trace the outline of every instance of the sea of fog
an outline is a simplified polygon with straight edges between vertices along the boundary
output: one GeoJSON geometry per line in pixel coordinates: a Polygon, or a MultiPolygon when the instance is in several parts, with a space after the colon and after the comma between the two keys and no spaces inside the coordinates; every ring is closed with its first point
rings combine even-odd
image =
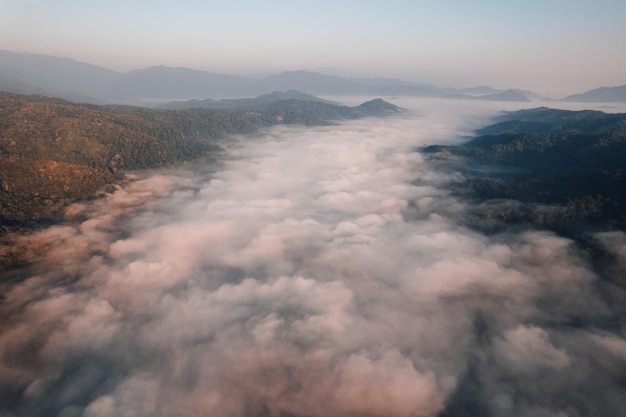
{"type": "MultiPolygon", "coordinates": [[[[252,136],[232,138],[220,163],[201,161],[181,168],[133,174],[130,182],[105,198],[68,208],[67,222],[24,236],[14,247],[35,259],[30,266],[5,274],[0,305],[0,416],[118,417],[133,416],[297,417],[542,416],[618,416],[626,410],[626,298],[624,290],[611,286],[594,272],[584,251],[570,241],[545,231],[506,231],[488,236],[463,226],[467,204],[451,195],[445,184],[461,176],[440,166],[435,170],[415,148],[428,144],[459,143],[501,111],[533,105],[470,101],[394,100],[409,111],[392,117],[364,119],[320,127],[275,127],[252,136]]],[[[597,236],[610,252],[626,260],[626,235],[616,232],[597,236]]]]}

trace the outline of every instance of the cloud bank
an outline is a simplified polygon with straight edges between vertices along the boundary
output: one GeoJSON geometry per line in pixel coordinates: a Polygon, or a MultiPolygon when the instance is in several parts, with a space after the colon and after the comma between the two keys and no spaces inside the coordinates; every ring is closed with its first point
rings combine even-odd
{"type": "MultiPolygon", "coordinates": [[[[508,232],[487,236],[463,227],[461,219],[467,207],[445,191],[444,183],[457,174],[436,170],[413,149],[420,145],[454,141],[482,123],[494,111],[493,104],[419,101],[412,112],[392,119],[370,119],[317,128],[279,127],[251,137],[233,139],[224,162],[219,167],[198,163],[179,170],[145,173],[103,200],[70,208],[67,222],[24,237],[15,248],[36,248],[42,258],[4,280],[0,330],[0,416],[278,416],[562,416],[617,415],[625,408],[626,344],[624,321],[625,292],[606,283],[590,266],[584,253],[568,240],[540,231],[508,232]]],[[[598,238],[622,260],[626,251],[626,235],[616,232],[598,238]]]]}

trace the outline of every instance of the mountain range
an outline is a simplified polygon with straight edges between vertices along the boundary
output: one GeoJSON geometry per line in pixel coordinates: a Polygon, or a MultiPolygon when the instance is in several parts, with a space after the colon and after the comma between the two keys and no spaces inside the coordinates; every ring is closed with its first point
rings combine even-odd
{"type": "Polygon", "coordinates": [[[289,90],[287,91],[275,91],[271,93],[259,95],[258,97],[252,98],[228,99],[215,100],[211,99],[198,100],[196,99],[170,102],[161,104],[156,107],[160,108],[178,110],[194,108],[234,109],[257,107],[272,102],[282,100],[296,100],[308,102],[315,102],[338,105],[339,103],[319,98],[313,95],[296,90],[289,90]]]}
{"type": "Polygon", "coordinates": [[[308,71],[288,71],[258,79],[202,71],[179,67],[156,66],[122,73],[67,58],[4,51],[0,51],[0,90],[24,94],[43,94],[80,102],[99,104],[130,104],[151,106],[177,100],[233,99],[263,95],[278,91],[296,90],[309,94],[327,96],[365,95],[370,96],[414,96],[514,101],[527,101],[538,96],[531,92],[518,90],[499,90],[489,87],[455,88],[439,87],[428,83],[418,84],[391,78],[372,78],[362,79],[337,76],[308,71]]]}
{"type": "MultiPolygon", "coordinates": [[[[44,55],[0,51],[0,90],[23,94],[40,94],[63,98],[71,101],[98,104],[127,104],[153,107],[173,101],[235,99],[258,96],[278,91],[297,90],[308,94],[324,96],[412,96],[480,100],[512,101],[521,102],[549,99],[529,91],[513,89],[500,90],[485,86],[465,88],[455,88],[441,87],[426,83],[414,83],[392,78],[353,78],[308,71],[288,71],[256,79],[234,75],[220,74],[180,67],[155,66],[123,73],[71,59],[44,55]]],[[[565,97],[561,101],[594,102],[626,102],[626,85],[611,87],[603,87],[565,97]]]]}

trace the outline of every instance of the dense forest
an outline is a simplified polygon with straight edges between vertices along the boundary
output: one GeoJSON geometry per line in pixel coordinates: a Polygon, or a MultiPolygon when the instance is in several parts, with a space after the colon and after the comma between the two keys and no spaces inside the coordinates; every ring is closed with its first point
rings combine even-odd
{"type": "Polygon", "coordinates": [[[572,111],[538,108],[507,113],[495,124],[476,131],[479,135],[461,146],[431,146],[424,148],[423,152],[441,160],[452,161],[454,157],[461,157],[466,180],[451,185],[458,193],[482,203],[474,221],[483,227],[497,226],[498,222],[513,223],[529,223],[567,234],[576,234],[583,225],[605,230],[626,228],[626,114],[609,114],[597,111],[572,111]]]}
{"type": "Polygon", "coordinates": [[[208,158],[219,152],[223,141],[232,135],[250,133],[259,128],[279,124],[295,124],[312,125],[329,123],[334,120],[384,115],[401,109],[378,99],[353,108],[320,101],[289,99],[254,101],[242,101],[241,105],[226,109],[191,108],[182,110],[158,110],[126,106],[102,106],[75,103],[43,96],[28,96],[0,92],[0,228],[32,226],[57,220],[67,205],[73,202],[97,197],[97,192],[121,181],[124,171],[168,166],[201,157],[208,158]]]}

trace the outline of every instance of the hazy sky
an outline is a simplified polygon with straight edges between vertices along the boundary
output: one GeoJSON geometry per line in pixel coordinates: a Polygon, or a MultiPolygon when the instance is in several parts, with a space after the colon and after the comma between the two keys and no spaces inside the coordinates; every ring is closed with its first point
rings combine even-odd
{"type": "Polygon", "coordinates": [[[182,66],[215,72],[248,74],[300,69],[334,68],[359,76],[384,76],[451,86],[488,85],[499,87],[529,88],[545,94],[559,95],[582,91],[602,85],[623,85],[626,80],[626,1],[620,0],[417,1],[325,1],[268,1],[124,0],[91,1],[77,0],[0,0],[0,49],[65,56],[123,71],[154,65],[182,66]]]}

